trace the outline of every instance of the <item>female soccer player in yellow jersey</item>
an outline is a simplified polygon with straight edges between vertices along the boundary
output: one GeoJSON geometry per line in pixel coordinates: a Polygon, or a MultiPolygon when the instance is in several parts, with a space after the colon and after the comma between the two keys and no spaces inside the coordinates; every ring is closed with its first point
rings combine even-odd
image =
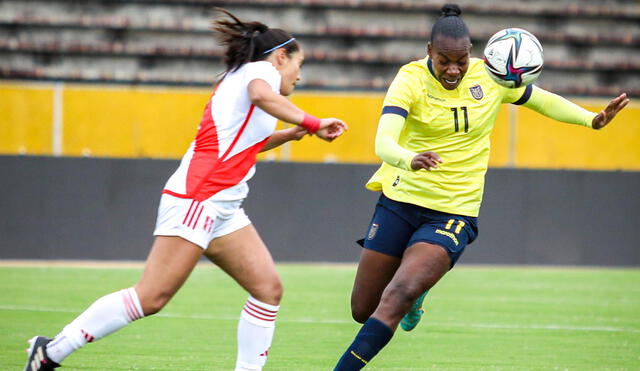
{"type": "Polygon", "coordinates": [[[629,101],[625,93],[613,99],[605,109],[596,114],[585,110],[561,97],[534,86],[509,89],[497,84],[486,74],[482,59],[470,58],[471,45],[467,27],[459,16],[461,12],[457,5],[444,5],[442,17],[433,25],[427,58],[409,63],[401,68],[387,92],[375,142],[376,153],[384,162],[367,184],[368,189],[382,192],[365,239],[352,294],[352,314],[354,319],[364,325],[338,362],[334,370],[360,370],[389,342],[401,319],[404,330],[411,330],[417,323],[422,313],[420,308],[424,296],[455,263],[465,248],[478,235],[477,220],[489,157],[490,135],[502,103],[523,105],[559,121],[599,129],[607,125],[629,101]]]}

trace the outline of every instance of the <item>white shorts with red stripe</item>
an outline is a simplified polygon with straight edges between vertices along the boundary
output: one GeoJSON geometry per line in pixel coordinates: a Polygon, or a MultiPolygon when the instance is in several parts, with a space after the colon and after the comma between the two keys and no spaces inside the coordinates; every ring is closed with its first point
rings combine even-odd
{"type": "Polygon", "coordinates": [[[154,236],[179,236],[205,249],[207,248],[213,239],[230,234],[252,223],[241,207],[242,200],[224,201],[208,199],[201,202],[185,198],[180,198],[167,194],[163,194],[160,203],[154,236]]]}

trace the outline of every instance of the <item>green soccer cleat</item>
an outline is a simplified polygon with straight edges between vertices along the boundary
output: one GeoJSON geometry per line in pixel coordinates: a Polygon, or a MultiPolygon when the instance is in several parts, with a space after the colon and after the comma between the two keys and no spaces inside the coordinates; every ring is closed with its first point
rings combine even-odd
{"type": "Polygon", "coordinates": [[[401,328],[405,331],[410,331],[414,329],[420,321],[424,311],[422,307],[423,302],[429,290],[427,290],[420,296],[412,306],[410,310],[403,318],[400,323],[401,328]]]}

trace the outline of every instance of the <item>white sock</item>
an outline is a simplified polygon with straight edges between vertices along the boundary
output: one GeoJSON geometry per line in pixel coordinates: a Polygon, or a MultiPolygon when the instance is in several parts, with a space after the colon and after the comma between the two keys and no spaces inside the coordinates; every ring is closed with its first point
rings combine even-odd
{"type": "Polygon", "coordinates": [[[135,288],[130,288],[109,294],[95,301],[92,305],[69,324],[47,345],[47,355],[55,362],[60,363],[73,352],[88,343],[102,338],[136,320],[144,316],[135,288]]]}
{"type": "Polygon", "coordinates": [[[241,313],[241,317],[239,322],[237,335],[238,339],[238,353],[235,371],[260,371],[266,362],[269,349],[271,345],[275,328],[275,320],[279,307],[261,302],[250,295],[241,313]]]}

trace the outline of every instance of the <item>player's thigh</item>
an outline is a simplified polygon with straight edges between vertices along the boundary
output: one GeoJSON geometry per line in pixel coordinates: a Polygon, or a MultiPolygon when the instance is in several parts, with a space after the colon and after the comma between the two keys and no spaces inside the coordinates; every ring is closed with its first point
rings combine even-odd
{"type": "Polygon", "coordinates": [[[145,314],[158,311],[178,290],[186,280],[202,255],[203,251],[201,247],[180,237],[174,236],[156,236],[146,262],[142,276],[135,288],[145,314]]]}
{"type": "Polygon", "coordinates": [[[365,238],[359,242],[363,247],[353,288],[351,301],[352,313],[355,320],[361,322],[370,316],[377,306],[383,291],[396,272],[409,240],[415,231],[414,223],[418,223],[416,210],[416,206],[393,201],[381,195],[376,207],[365,238]]]}
{"type": "Polygon", "coordinates": [[[351,297],[351,307],[353,318],[360,323],[364,322],[374,311],[378,305],[383,291],[393,277],[400,263],[400,258],[364,248],[362,251],[358,266],[351,297]]]}
{"type": "Polygon", "coordinates": [[[441,245],[425,242],[416,242],[407,248],[403,257],[401,264],[389,285],[390,286],[402,287],[410,296],[415,296],[414,300],[425,291],[432,288],[447,272],[450,268],[451,260],[447,251],[441,245]]]}
{"type": "Polygon", "coordinates": [[[282,292],[282,285],[272,257],[253,225],[249,224],[228,234],[215,238],[205,252],[206,256],[228,274],[242,287],[254,297],[269,304],[278,305],[282,292]]]}

